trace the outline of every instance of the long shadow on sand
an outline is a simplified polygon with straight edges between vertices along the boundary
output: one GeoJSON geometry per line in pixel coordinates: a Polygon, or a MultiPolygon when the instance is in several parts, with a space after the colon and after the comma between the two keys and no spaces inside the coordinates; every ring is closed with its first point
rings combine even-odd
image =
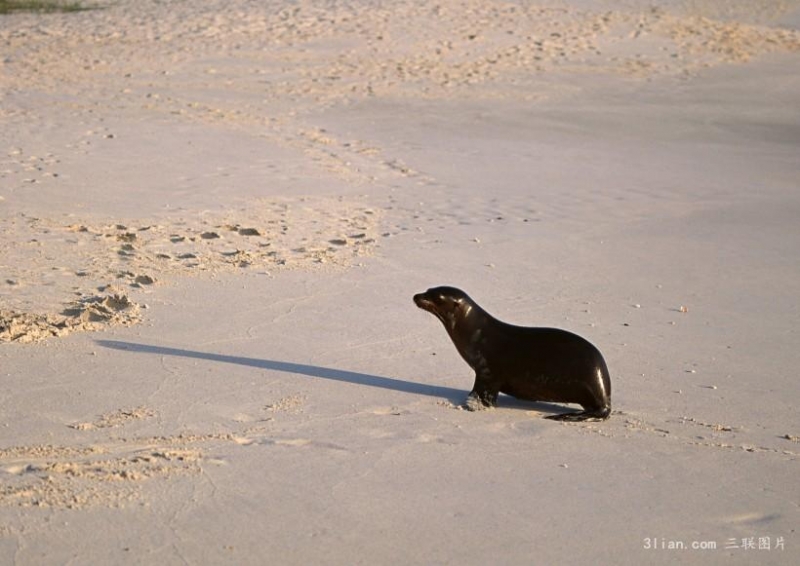
{"type": "MultiPolygon", "coordinates": [[[[468,390],[464,390],[425,384],[392,378],[304,364],[226,355],[182,349],[110,340],[95,340],[97,344],[102,347],[130,352],[191,358],[246,366],[314,377],[398,391],[413,394],[444,398],[455,404],[460,404],[465,400],[468,390]]],[[[504,396],[500,405],[505,408],[532,409],[545,412],[556,413],[563,412],[563,407],[542,402],[527,402],[504,396]]]]}
{"type": "Polygon", "coordinates": [[[397,379],[304,364],[271,360],[249,358],[143,344],[109,340],[95,340],[98,345],[107,348],[132,352],[199,359],[227,363],[308,376],[404,392],[414,394],[445,398],[454,403],[461,403],[466,396],[467,391],[446,387],[430,385],[397,379]]]}

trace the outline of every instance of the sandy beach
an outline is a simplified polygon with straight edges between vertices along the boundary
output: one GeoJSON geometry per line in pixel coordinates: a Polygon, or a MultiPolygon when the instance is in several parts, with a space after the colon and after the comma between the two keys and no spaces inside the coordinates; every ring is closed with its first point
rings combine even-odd
{"type": "Polygon", "coordinates": [[[0,533],[0,565],[166,564],[453,564],[796,564],[800,558],[800,387],[800,0],[624,0],[378,2],[374,1],[116,0],[79,12],[0,14],[0,533]],[[436,319],[413,305],[412,296],[438,284],[461,287],[495,317],[517,325],[567,328],[600,348],[611,372],[613,415],[603,422],[562,423],[542,418],[581,407],[500,397],[497,408],[475,412],[462,408],[475,378],[436,319]]]}

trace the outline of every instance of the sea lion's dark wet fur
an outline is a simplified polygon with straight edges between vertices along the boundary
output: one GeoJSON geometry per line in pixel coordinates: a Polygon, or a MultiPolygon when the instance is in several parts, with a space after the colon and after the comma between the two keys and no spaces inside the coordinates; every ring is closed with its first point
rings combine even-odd
{"type": "Polygon", "coordinates": [[[605,361],[596,347],[582,337],[561,329],[515,326],[500,321],[491,316],[461,290],[451,287],[437,287],[414,296],[414,301],[419,308],[429,311],[440,319],[461,356],[476,371],[475,384],[466,401],[467,409],[474,410],[495,406],[498,394],[502,392],[522,400],[580,404],[585,411],[547,416],[549,419],[570,421],[601,420],[607,419],[611,412],[611,387],[609,374],[605,361]]]}

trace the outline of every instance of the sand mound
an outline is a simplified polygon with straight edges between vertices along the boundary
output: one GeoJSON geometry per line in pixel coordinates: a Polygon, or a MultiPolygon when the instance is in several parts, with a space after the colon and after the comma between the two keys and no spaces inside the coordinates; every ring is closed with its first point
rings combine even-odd
{"type": "Polygon", "coordinates": [[[14,311],[0,310],[0,342],[11,342],[30,343],[54,336],[63,336],[76,331],[98,330],[110,325],[130,325],[140,321],[140,306],[121,293],[108,294],[85,297],[73,303],[61,315],[45,314],[36,314],[14,311]]]}

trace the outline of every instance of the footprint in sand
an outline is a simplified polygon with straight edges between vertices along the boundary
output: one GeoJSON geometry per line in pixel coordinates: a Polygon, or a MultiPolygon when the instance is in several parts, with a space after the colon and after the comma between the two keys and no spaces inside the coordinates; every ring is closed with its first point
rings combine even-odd
{"type": "Polygon", "coordinates": [[[293,413],[297,413],[302,412],[302,408],[306,400],[306,396],[299,394],[296,394],[287,396],[269,404],[264,407],[266,411],[293,413]]]}
{"type": "Polygon", "coordinates": [[[68,426],[77,430],[88,430],[119,427],[124,425],[131,421],[138,420],[148,419],[156,417],[157,413],[153,410],[143,406],[130,409],[121,409],[101,415],[98,419],[92,422],[84,422],[72,424],[68,426]]]}
{"type": "Polygon", "coordinates": [[[175,277],[259,269],[318,268],[325,266],[346,266],[371,253],[377,244],[374,234],[379,221],[377,212],[358,203],[326,198],[304,198],[269,201],[257,200],[246,208],[201,214],[202,218],[184,218],[177,213],[159,218],[157,222],[140,220],[92,224],[73,217],[66,223],[60,218],[21,217],[3,226],[0,235],[7,245],[4,253],[10,269],[3,274],[6,284],[21,292],[12,293],[0,316],[0,342],[34,342],[50,336],[62,336],[75,331],[99,330],[105,326],[137,323],[141,318],[136,302],[129,299],[124,310],[106,308],[106,296],[96,297],[97,290],[116,285],[132,292],[148,290],[175,277]],[[71,315],[65,319],[62,312],[65,303],[76,294],[83,297],[79,306],[70,305],[71,315]]]}

